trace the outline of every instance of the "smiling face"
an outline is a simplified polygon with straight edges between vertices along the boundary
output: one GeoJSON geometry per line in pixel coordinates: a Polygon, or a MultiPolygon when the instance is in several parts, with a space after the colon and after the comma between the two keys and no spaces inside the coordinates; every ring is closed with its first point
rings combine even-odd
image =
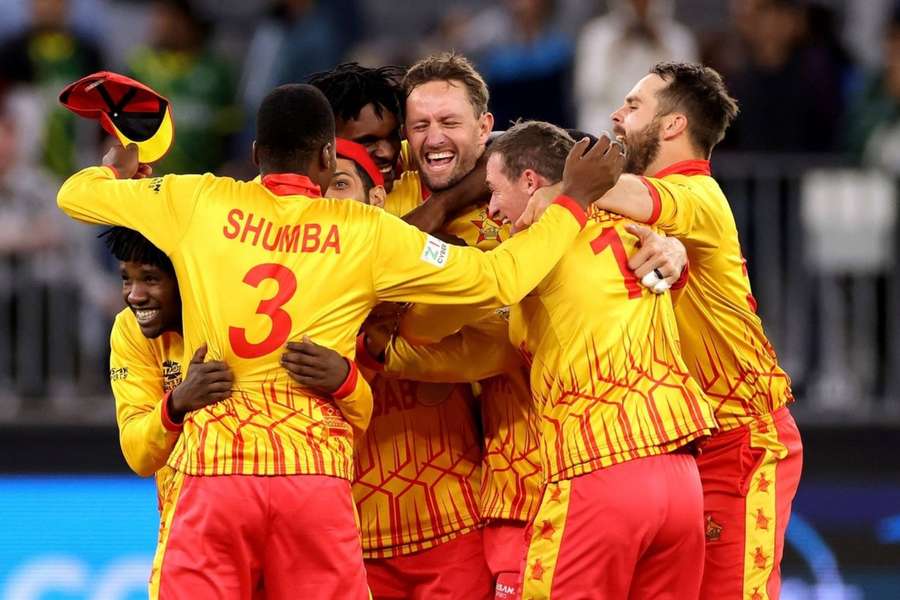
{"type": "Polygon", "coordinates": [[[492,218],[498,215],[503,222],[515,223],[524,211],[532,193],[536,187],[530,184],[534,180],[535,172],[526,170],[517,180],[511,180],[505,171],[502,154],[492,153],[488,159],[486,167],[486,180],[491,193],[491,198],[489,206],[489,213],[492,218]]]}
{"type": "Polygon", "coordinates": [[[493,116],[488,112],[477,116],[462,82],[452,81],[431,81],[415,87],[408,95],[406,106],[406,135],[424,183],[433,191],[440,191],[453,186],[472,170],[483,151],[493,125],[493,116]]]}
{"type": "Polygon", "coordinates": [[[364,146],[384,177],[384,187],[388,192],[392,189],[396,176],[396,166],[401,147],[400,124],[396,116],[383,108],[381,116],[376,113],[374,105],[370,103],[363,107],[356,119],[344,120],[338,119],[336,123],[337,136],[356,142],[364,146]]]}
{"type": "Polygon", "coordinates": [[[133,311],[143,335],[148,338],[155,338],[167,331],[180,332],[182,327],[181,320],[181,303],[176,277],[157,267],[147,263],[120,262],[123,297],[127,306],[133,311]]]}
{"type": "Polygon", "coordinates": [[[628,153],[624,170],[628,173],[643,175],[659,154],[661,139],[661,123],[657,93],[666,87],[666,81],[658,75],[650,74],[641,79],[628,94],[623,105],[611,115],[616,136],[625,143],[628,153]]]}

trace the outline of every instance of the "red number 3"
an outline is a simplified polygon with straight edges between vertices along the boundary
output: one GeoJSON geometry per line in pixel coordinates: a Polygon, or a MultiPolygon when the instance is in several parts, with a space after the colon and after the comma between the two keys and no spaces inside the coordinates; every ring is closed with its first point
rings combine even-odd
{"type": "Polygon", "coordinates": [[[625,288],[628,293],[628,298],[633,299],[640,298],[642,294],[642,290],[639,282],[634,274],[629,268],[627,263],[628,259],[624,246],[614,227],[608,227],[603,229],[599,236],[590,242],[594,254],[598,254],[608,247],[612,250],[617,264],[624,279],[625,288]]]}
{"type": "Polygon", "coordinates": [[[274,279],[278,285],[275,295],[271,298],[260,302],[255,313],[268,316],[272,322],[271,331],[265,339],[257,343],[248,342],[245,328],[229,327],[229,340],[236,355],[242,358],[256,358],[271,353],[286,343],[292,328],[292,322],[289,314],[281,308],[296,293],[297,283],[294,273],[282,265],[270,263],[253,266],[243,278],[243,282],[255,288],[268,279],[274,279]]]}

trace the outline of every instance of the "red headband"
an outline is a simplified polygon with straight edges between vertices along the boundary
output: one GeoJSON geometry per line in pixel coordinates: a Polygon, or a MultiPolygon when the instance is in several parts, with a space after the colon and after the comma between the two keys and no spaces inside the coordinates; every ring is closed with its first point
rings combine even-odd
{"type": "Polygon", "coordinates": [[[355,142],[342,138],[336,138],[336,155],[353,161],[365,171],[372,180],[374,185],[384,185],[384,179],[382,174],[377,167],[375,163],[368,153],[365,147],[355,142]]]}

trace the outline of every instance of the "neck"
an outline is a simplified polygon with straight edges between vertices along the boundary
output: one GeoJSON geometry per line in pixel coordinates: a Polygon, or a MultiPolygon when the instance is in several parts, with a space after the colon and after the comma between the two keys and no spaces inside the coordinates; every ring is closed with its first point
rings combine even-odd
{"type": "Polygon", "coordinates": [[[690,146],[685,144],[667,144],[663,143],[660,148],[660,151],[655,160],[650,163],[644,173],[645,176],[652,176],[673,164],[684,161],[691,160],[707,160],[709,156],[704,156],[699,153],[690,146]]]}

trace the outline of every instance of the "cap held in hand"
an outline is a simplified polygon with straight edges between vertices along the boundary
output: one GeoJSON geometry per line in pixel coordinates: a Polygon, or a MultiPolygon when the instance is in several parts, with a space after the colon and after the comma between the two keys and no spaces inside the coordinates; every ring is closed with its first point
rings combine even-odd
{"type": "Polygon", "coordinates": [[[113,135],[126,147],[132,143],[137,144],[140,163],[151,163],[163,157],[169,149],[174,139],[174,123],[169,101],[144,84],[125,76],[112,72],[104,71],[89,75],[69,85],[60,93],[59,100],[63,106],[82,117],[98,119],[104,130],[113,135]]]}

